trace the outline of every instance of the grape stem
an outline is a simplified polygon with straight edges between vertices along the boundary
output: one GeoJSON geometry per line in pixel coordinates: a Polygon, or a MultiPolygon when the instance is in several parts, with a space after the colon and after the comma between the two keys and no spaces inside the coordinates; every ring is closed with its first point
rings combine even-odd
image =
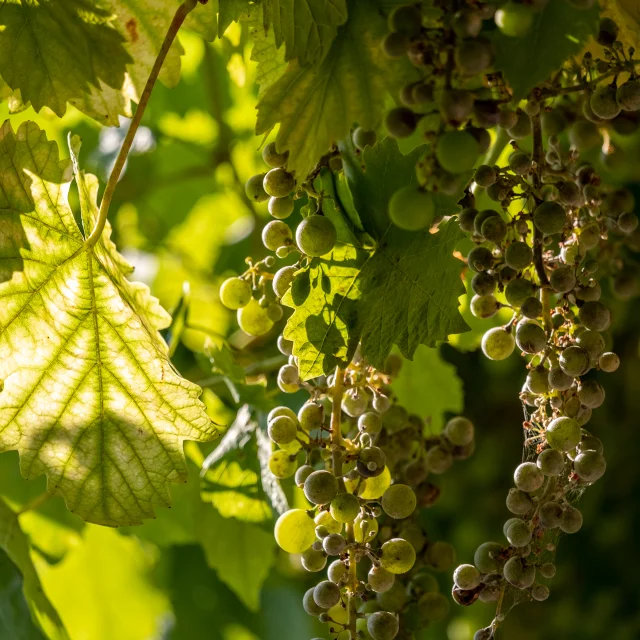
{"type": "Polygon", "coordinates": [[[179,30],[189,13],[196,7],[198,0],[184,0],[177,10],[171,22],[160,50],[157,56],[139,100],[138,106],[130,124],[111,172],[108,179],[100,206],[98,217],[91,233],[85,241],[85,249],[90,250],[94,247],[100,238],[106,224],[109,207],[117,184],[127,159],[128,154],[145,111],[158,76],[168,53],[176,37],[179,30]]]}
{"type": "MultiPolygon", "coordinates": [[[[544,163],[544,151],[542,137],[542,131],[540,114],[531,117],[533,140],[533,160],[536,166],[533,176],[534,187],[537,192],[541,188],[541,174],[544,163]]],[[[542,232],[534,225],[534,263],[540,284],[543,288],[549,286],[549,281],[545,271],[542,253],[543,247],[543,237],[542,232]]],[[[536,197],[536,204],[538,203],[536,197]]]]}

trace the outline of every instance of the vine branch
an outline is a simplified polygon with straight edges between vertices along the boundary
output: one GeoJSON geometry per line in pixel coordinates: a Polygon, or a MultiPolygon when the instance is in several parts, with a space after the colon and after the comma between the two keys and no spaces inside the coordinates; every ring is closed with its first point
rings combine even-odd
{"type": "MultiPolygon", "coordinates": [[[[544,150],[543,145],[541,119],[540,114],[531,117],[532,123],[533,149],[533,160],[536,166],[533,178],[535,190],[540,189],[542,183],[541,178],[541,173],[544,166],[544,150]]],[[[544,287],[549,285],[549,281],[545,271],[542,254],[543,246],[543,237],[541,233],[534,224],[534,262],[537,275],[541,286],[544,287]]]]}
{"type": "Polygon", "coordinates": [[[100,206],[98,217],[93,230],[85,242],[85,248],[90,249],[95,246],[101,236],[105,226],[111,201],[131,147],[150,98],[153,89],[164,62],[180,28],[188,15],[196,6],[199,0],[184,0],[177,10],[171,22],[144,88],[136,110],[122,144],[114,165],[108,179],[100,206]]]}

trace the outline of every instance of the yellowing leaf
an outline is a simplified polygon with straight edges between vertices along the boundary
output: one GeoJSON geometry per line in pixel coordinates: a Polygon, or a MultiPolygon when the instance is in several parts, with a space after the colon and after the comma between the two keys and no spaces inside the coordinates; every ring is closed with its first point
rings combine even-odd
{"type": "Polygon", "coordinates": [[[600,3],[603,5],[603,15],[611,18],[615,20],[620,29],[619,39],[627,46],[632,46],[636,48],[640,45],[640,4],[635,0],[604,0],[600,3]]]}
{"type": "MultiPolygon", "coordinates": [[[[142,284],[129,282],[126,277],[132,270],[112,244],[108,227],[94,249],[87,249],[67,201],[70,177],[68,163],[59,162],[57,149],[33,123],[24,123],[15,134],[7,121],[0,130],[0,206],[3,229],[7,230],[0,245],[0,262],[4,267],[0,283],[0,378],[5,382],[0,397],[0,450],[18,450],[22,474],[29,479],[46,473],[50,492],[62,495],[70,509],[85,520],[107,525],[138,524],[154,515],[154,506],[171,504],[167,483],[186,480],[183,440],[208,440],[217,434],[198,397],[201,389],[177,375],[158,330],[167,326],[171,319],[142,284]]],[[[76,167],[84,227],[92,230],[96,214],[97,178],[80,173],[76,167]]]]}

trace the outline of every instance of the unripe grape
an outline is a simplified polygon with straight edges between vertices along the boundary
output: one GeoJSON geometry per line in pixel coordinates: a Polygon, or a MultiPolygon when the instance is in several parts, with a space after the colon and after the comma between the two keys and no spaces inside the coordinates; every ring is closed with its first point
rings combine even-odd
{"type": "Polygon", "coordinates": [[[584,481],[590,483],[597,481],[606,472],[606,462],[603,456],[596,451],[588,450],[577,455],[574,461],[574,472],[584,481]]]}
{"type": "Polygon", "coordinates": [[[479,155],[479,150],[478,143],[472,135],[464,131],[451,131],[444,134],[439,137],[436,149],[436,157],[441,167],[451,173],[462,173],[471,169],[475,163],[479,155]]]}
{"type": "Polygon", "coordinates": [[[509,491],[506,501],[506,505],[510,512],[519,515],[525,515],[532,509],[533,505],[531,497],[525,492],[521,490],[512,488],[509,491]]]}
{"type": "Polygon", "coordinates": [[[419,120],[419,116],[409,108],[405,107],[396,107],[388,112],[385,118],[385,126],[390,136],[396,138],[404,138],[410,136],[415,130],[419,120]]]}
{"type": "Polygon", "coordinates": [[[273,326],[274,322],[269,316],[267,310],[260,306],[257,300],[252,297],[248,304],[242,308],[238,309],[237,314],[237,321],[240,328],[247,334],[253,336],[258,336],[266,334],[273,326]]]}
{"type": "Polygon", "coordinates": [[[285,551],[289,553],[301,553],[310,547],[316,540],[315,528],[316,524],[312,518],[303,509],[293,509],[286,512],[279,517],[275,525],[274,534],[277,544],[285,551]]]}
{"type": "Polygon", "coordinates": [[[266,174],[262,173],[253,176],[245,183],[245,193],[249,199],[255,202],[263,202],[269,199],[269,196],[264,189],[263,182],[266,174]]]}
{"type": "Polygon", "coordinates": [[[328,580],[319,583],[313,590],[313,598],[316,604],[320,607],[327,610],[336,605],[340,600],[341,592],[339,587],[334,583],[328,580]]]}
{"type": "Polygon", "coordinates": [[[528,137],[531,133],[531,119],[529,115],[519,110],[517,111],[517,123],[506,130],[510,137],[516,140],[520,140],[528,137]]]}
{"type": "Polygon", "coordinates": [[[331,515],[337,522],[344,523],[350,523],[354,521],[358,514],[360,509],[359,500],[352,494],[344,492],[338,494],[331,500],[330,511],[331,515]]]}
{"type": "Polygon", "coordinates": [[[304,219],[298,226],[296,232],[296,242],[300,250],[305,254],[313,257],[317,257],[325,255],[333,249],[337,240],[337,232],[331,220],[321,215],[313,215],[304,219]]]}
{"type": "Polygon", "coordinates": [[[567,217],[564,208],[558,203],[551,201],[547,201],[538,205],[534,211],[533,216],[534,225],[545,235],[553,235],[561,232],[567,223],[567,217]]]}
{"type": "Polygon", "coordinates": [[[532,161],[528,154],[520,151],[511,153],[508,159],[509,168],[517,175],[523,175],[529,172],[532,167],[532,161]]]}
{"type": "Polygon", "coordinates": [[[501,555],[503,551],[503,546],[496,542],[485,542],[478,547],[474,555],[474,564],[481,573],[486,574],[501,573],[503,562],[501,555]]]}
{"type": "Polygon", "coordinates": [[[497,178],[497,174],[494,168],[488,165],[481,165],[476,169],[474,177],[475,182],[481,187],[488,187],[492,185],[496,182],[497,178]]]}
{"type": "Polygon", "coordinates": [[[476,295],[471,299],[470,306],[471,313],[477,318],[486,319],[492,317],[497,313],[501,306],[497,299],[492,295],[488,295],[482,296],[476,295]]]}
{"type": "Polygon", "coordinates": [[[549,389],[548,377],[546,369],[542,366],[540,366],[533,369],[528,373],[526,381],[526,386],[533,394],[542,395],[548,393],[549,389]]]}
{"type": "Polygon", "coordinates": [[[348,574],[348,570],[344,562],[340,560],[336,560],[330,564],[327,572],[327,576],[333,583],[339,584],[343,578],[348,574]]]}
{"type": "Polygon", "coordinates": [[[545,601],[549,596],[549,588],[545,585],[539,584],[535,584],[531,589],[531,595],[534,600],[539,601],[545,601]]]}
{"type": "Polygon", "coordinates": [[[377,594],[376,599],[377,605],[382,609],[394,612],[399,611],[404,608],[408,598],[407,593],[402,583],[397,582],[394,577],[394,582],[388,590],[377,594]]]}
{"type": "Polygon", "coordinates": [[[620,362],[619,356],[616,354],[611,352],[607,352],[602,355],[599,359],[599,365],[602,370],[606,372],[614,372],[619,368],[620,362]]]}
{"type": "Polygon", "coordinates": [[[560,451],[553,449],[544,449],[538,456],[536,463],[539,469],[547,476],[557,476],[561,474],[564,468],[564,457],[560,451]]]}
{"type": "Polygon", "coordinates": [[[285,450],[279,450],[272,453],[269,459],[268,464],[269,468],[273,475],[280,479],[284,479],[293,476],[297,468],[295,457],[285,450]]]}
{"type": "Polygon", "coordinates": [[[415,37],[420,33],[422,22],[422,17],[420,12],[414,5],[406,5],[395,8],[389,15],[388,22],[390,30],[406,34],[410,37],[415,37]]]}
{"type": "Polygon", "coordinates": [[[285,365],[279,369],[277,381],[279,388],[286,393],[295,393],[299,388],[299,373],[297,367],[290,365],[285,365]]]}
{"type": "Polygon", "coordinates": [[[457,567],[453,575],[454,582],[459,589],[466,590],[472,590],[478,587],[481,581],[481,574],[475,566],[468,564],[464,564],[457,567]]]}
{"type": "Polygon", "coordinates": [[[275,218],[280,220],[288,218],[294,212],[294,202],[290,195],[285,197],[279,198],[271,197],[268,206],[269,213],[275,218]]]}
{"type": "Polygon", "coordinates": [[[579,186],[574,181],[562,181],[556,185],[558,193],[558,198],[561,203],[567,205],[572,205],[574,206],[579,204],[581,200],[581,191],[579,186]]]}
{"type": "Polygon", "coordinates": [[[601,85],[595,90],[590,99],[590,106],[593,112],[596,116],[605,120],[609,120],[614,118],[620,113],[621,109],[616,98],[616,87],[609,85],[601,85]]]}
{"type": "Polygon", "coordinates": [[[536,289],[535,285],[531,281],[526,278],[519,278],[509,281],[504,292],[508,303],[513,306],[518,307],[529,297],[530,297],[535,293],[536,289]]]}
{"type": "Polygon", "coordinates": [[[268,249],[274,251],[281,247],[289,245],[292,243],[292,234],[291,230],[287,224],[278,220],[273,220],[266,225],[262,232],[262,238],[264,246],[268,249]]]}
{"type": "Polygon", "coordinates": [[[313,597],[314,591],[313,587],[306,591],[303,597],[303,607],[306,613],[312,616],[318,617],[319,616],[328,610],[319,606],[318,606],[313,597]]]}
{"type": "Polygon", "coordinates": [[[486,240],[496,244],[501,243],[505,238],[507,234],[507,225],[501,217],[494,216],[496,217],[491,217],[483,222],[481,229],[481,234],[486,240]]]}
{"type": "Polygon", "coordinates": [[[353,142],[356,147],[361,150],[364,150],[366,146],[374,147],[377,141],[377,136],[376,132],[371,130],[367,130],[361,127],[357,127],[353,133],[353,142]]]}
{"type": "Polygon", "coordinates": [[[327,556],[321,551],[317,551],[312,548],[304,551],[302,555],[301,562],[302,565],[305,570],[311,572],[318,572],[323,570],[327,562],[327,556]]]}
{"type": "Polygon", "coordinates": [[[619,86],[616,92],[616,98],[618,103],[622,110],[632,112],[640,109],[640,82],[635,79],[631,79],[619,86]]]}
{"type": "Polygon", "coordinates": [[[382,421],[379,414],[374,412],[365,412],[358,419],[358,427],[360,431],[373,435],[379,433],[382,427],[382,421]]]}
{"type": "Polygon", "coordinates": [[[490,218],[500,218],[500,214],[493,209],[486,209],[479,212],[474,218],[474,227],[473,231],[478,235],[482,235],[482,228],[485,222],[490,218]]]}
{"type": "Polygon", "coordinates": [[[600,333],[595,331],[583,330],[576,338],[576,344],[585,350],[593,360],[598,359],[603,352],[605,347],[605,343],[604,339],[600,333]]]}
{"type": "Polygon", "coordinates": [[[364,413],[368,404],[368,398],[362,393],[353,390],[349,390],[343,398],[341,405],[343,411],[350,417],[358,417],[364,413]]]}
{"type": "Polygon", "coordinates": [[[297,432],[297,423],[289,417],[285,416],[280,416],[268,423],[268,435],[273,442],[277,444],[287,444],[291,442],[296,438],[297,432]]]}
{"type": "Polygon", "coordinates": [[[309,475],[304,484],[304,490],[305,496],[312,504],[327,504],[335,497],[338,491],[338,483],[336,477],[328,471],[322,470],[315,471],[309,475]]]}
{"type": "Polygon", "coordinates": [[[346,541],[344,537],[340,534],[331,534],[323,539],[323,548],[325,553],[330,556],[339,556],[344,550],[346,546],[346,541]]]}
{"type": "Polygon", "coordinates": [[[638,216],[632,212],[626,212],[621,214],[617,220],[618,227],[623,233],[630,234],[637,229],[639,222],[638,216]]]}
{"type": "Polygon", "coordinates": [[[542,303],[536,298],[532,296],[529,296],[522,301],[520,310],[522,314],[525,318],[532,319],[537,319],[542,315],[543,309],[542,303]]]}
{"type": "Polygon", "coordinates": [[[295,422],[297,419],[295,412],[288,407],[284,406],[280,406],[275,408],[270,411],[267,417],[267,423],[269,423],[279,416],[286,416],[290,418],[295,422]]]}
{"type": "Polygon", "coordinates": [[[519,589],[525,589],[530,587],[533,583],[535,579],[535,566],[528,566],[520,557],[513,557],[507,561],[504,567],[504,578],[515,587],[519,589]]]}
{"type": "Polygon", "coordinates": [[[538,514],[541,525],[547,528],[555,528],[559,526],[562,520],[563,512],[561,505],[556,502],[550,501],[541,505],[539,509],[538,514]]]}
{"type": "Polygon", "coordinates": [[[390,407],[390,403],[389,399],[386,395],[382,394],[376,394],[373,399],[372,404],[373,409],[379,413],[383,414],[387,412],[390,407]]]}
{"type": "Polygon", "coordinates": [[[370,478],[378,476],[382,474],[384,470],[386,461],[386,456],[383,450],[377,447],[366,447],[361,450],[356,463],[356,467],[358,471],[363,477],[370,478]]]}
{"type": "Polygon", "coordinates": [[[511,546],[518,548],[524,547],[530,543],[532,538],[532,533],[528,525],[523,520],[515,519],[515,521],[510,524],[506,531],[505,535],[511,546]]]}
{"type": "Polygon", "coordinates": [[[477,272],[489,269],[493,265],[494,259],[490,251],[484,247],[476,247],[470,251],[467,257],[469,268],[473,271],[477,272]]]}
{"type": "Polygon", "coordinates": [[[505,261],[509,267],[519,271],[529,266],[533,260],[533,251],[529,245],[526,242],[516,241],[507,246],[505,253],[505,261]]]}
{"type": "Polygon", "coordinates": [[[575,533],[581,529],[583,522],[583,517],[580,511],[571,505],[565,507],[560,525],[560,529],[565,533],[571,534],[575,533]]]}
{"type": "Polygon", "coordinates": [[[575,287],[576,283],[576,276],[573,268],[569,266],[560,266],[551,273],[550,278],[550,284],[554,290],[560,293],[567,293],[575,287]]]}
{"type": "Polygon", "coordinates": [[[474,208],[470,207],[462,210],[458,215],[458,222],[460,227],[462,231],[469,233],[474,233],[474,220],[478,214],[478,210],[474,208]]]}
{"type": "Polygon", "coordinates": [[[367,582],[375,593],[383,593],[389,590],[394,585],[395,577],[392,573],[381,567],[374,566],[369,570],[367,582]]]}
{"type": "Polygon", "coordinates": [[[314,472],[313,466],[307,465],[302,465],[296,471],[294,479],[297,486],[302,488],[306,479],[310,474],[314,472]]]}
{"type": "Polygon", "coordinates": [[[569,451],[575,448],[581,440],[581,430],[579,424],[571,418],[563,416],[551,421],[547,427],[546,432],[546,438],[549,445],[558,451],[569,451]]]}
{"type": "Polygon", "coordinates": [[[496,280],[492,274],[483,271],[475,274],[471,282],[471,289],[476,295],[483,296],[487,296],[493,293],[496,287],[496,280]]]}
{"type": "Polygon", "coordinates": [[[246,281],[241,278],[235,277],[231,277],[224,281],[220,289],[220,299],[223,305],[229,309],[236,310],[245,307],[250,301],[252,297],[252,292],[251,285],[246,281]]]}
{"type": "Polygon", "coordinates": [[[453,456],[449,450],[440,446],[435,446],[428,450],[425,455],[425,462],[430,472],[439,475],[444,473],[453,465],[453,456]]]}
{"type": "Polygon", "coordinates": [[[270,142],[263,148],[262,155],[263,161],[272,168],[281,168],[286,164],[288,157],[288,151],[283,153],[278,153],[275,142],[270,142]]]}
{"type": "Polygon", "coordinates": [[[379,529],[378,521],[370,517],[366,517],[361,513],[355,518],[353,530],[355,541],[360,543],[369,542],[375,538],[379,529]]]}
{"type": "Polygon", "coordinates": [[[409,517],[415,509],[416,505],[416,497],[414,492],[409,486],[401,484],[394,484],[387,489],[383,495],[381,502],[383,510],[391,517],[395,519],[401,519],[409,517]]]}
{"type": "Polygon", "coordinates": [[[519,322],[516,329],[516,343],[521,350],[527,353],[538,353],[544,350],[547,341],[546,332],[536,321],[526,319],[519,322]]]}
{"type": "Polygon", "coordinates": [[[469,444],[474,438],[474,426],[472,422],[466,418],[459,416],[451,419],[446,423],[443,432],[449,441],[455,446],[464,446],[469,444]]]}
{"type": "Polygon", "coordinates": [[[524,5],[513,2],[509,2],[496,11],[495,16],[495,21],[498,27],[503,34],[510,37],[521,37],[527,34],[531,27],[533,22],[533,14],[530,8],[524,5]]]}
{"type": "Polygon", "coordinates": [[[515,339],[511,333],[500,327],[496,327],[489,330],[485,333],[482,339],[482,350],[485,356],[492,360],[502,360],[508,358],[513,352],[515,348],[515,339]]]}
{"type": "Polygon", "coordinates": [[[447,616],[449,612],[449,601],[442,593],[425,593],[420,598],[418,602],[418,606],[421,616],[428,622],[433,622],[441,620],[447,616]]]}
{"type": "Polygon", "coordinates": [[[406,541],[400,538],[394,538],[382,544],[380,556],[381,566],[392,574],[402,574],[408,572],[414,565],[416,558],[416,554],[412,545],[406,541]]]}
{"type": "Polygon", "coordinates": [[[493,59],[493,50],[490,42],[483,38],[467,38],[458,42],[454,52],[454,57],[456,65],[464,75],[475,75],[483,72],[491,66],[493,59]]]}
{"type": "Polygon", "coordinates": [[[505,129],[510,129],[518,124],[519,116],[516,112],[510,109],[503,108],[500,111],[498,118],[498,125],[505,129]]]}
{"type": "Polygon", "coordinates": [[[595,380],[591,379],[582,382],[581,388],[578,393],[578,397],[583,405],[591,409],[598,408],[603,404],[605,397],[605,392],[602,386],[595,380]]]}
{"type": "Polygon", "coordinates": [[[603,304],[597,301],[588,301],[590,302],[585,302],[579,310],[579,319],[586,328],[596,331],[604,331],[610,326],[610,312],[603,304]]]}
{"type": "Polygon", "coordinates": [[[307,401],[300,409],[298,413],[298,421],[303,429],[308,432],[321,427],[324,421],[324,407],[320,403],[312,401],[307,401]]]}
{"type": "Polygon", "coordinates": [[[578,377],[585,374],[590,368],[590,358],[588,352],[580,346],[569,346],[562,351],[559,358],[559,365],[563,372],[569,376],[578,377]]]}
{"type": "Polygon", "coordinates": [[[329,511],[320,511],[315,518],[315,525],[320,526],[326,527],[329,533],[339,533],[342,531],[343,525],[335,520],[332,516],[329,511]]]}
{"type": "Polygon", "coordinates": [[[373,640],[393,640],[398,635],[399,627],[399,622],[397,617],[391,613],[382,611],[371,614],[368,618],[367,625],[367,630],[373,640]]]}
{"type": "Polygon", "coordinates": [[[425,554],[424,558],[427,563],[437,571],[446,571],[456,563],[456,555],[455,548],[449,543],[442,541],[435,541],[429,545],[425,554]]]}
{"type": "Polygon", "coordinates": [[[535,491],[541,487],[544,482],[544,475],[533,462],[524,462],[517,467],[514,473],[514,481],[517,488],[523,491],[530,493],[535,491]]]}
{"type": "Polygon", "coordinates": [[[295,187],[295,180],[292,174],[281,168],[273,168],[264,176],[263,185],[264,189],[269,196],[279,198],[283,198],[290,195],[295,187]]]}
{"type": "Polygon", "coordinates": [[[599,44],[605,47],[611,47],[614,43],[618,36],[619,30],[618,26],[615,21],[607,17],[603,17],[600,21],[596,39],[599,44]]]}
{"type": "Polygon", "coordinates": [[[401,229],[412,231],[420,230],[429,226],[433,220],[435,213],[435,209],[432,196],[428,191],[420,190],[413,186],[406,186],[396,191],[392,196],[389,202],[389,216],[392,222],[401,229]]]}

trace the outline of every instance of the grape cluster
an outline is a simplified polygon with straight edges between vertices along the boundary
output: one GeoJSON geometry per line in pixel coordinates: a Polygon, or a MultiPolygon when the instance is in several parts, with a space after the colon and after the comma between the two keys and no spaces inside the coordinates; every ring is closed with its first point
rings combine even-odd
{"type": "Polygon", "coordinates": [[[464,417],[451,418],[440,436],[424,436],[428,430],[423,420],[393,401],[390,384],[402,361],[391,355],[384,373],[373,369],[357,353],[349,367],[329,376],[301,383],[289,341],[279,338],[279,348],[291,360],[279,371],[278,380],[281,390],[292,393],[303,386],[311,396],[296,415],[289,407],[279,406],[268,415],[268,435],[278,448],[272,454],[268,465],[276,477],[283,479],[293,476],[312,508],[287,510],[277,521],[274,535],[280,547],[291,554],[300,554],[303,568],[313,573],[327,569],[326,576],[304,594],[303,605],[306,612],[328,623],[335,638],[410,639],[413,633],[448,614],[448,599],[438,591],[438,584],[432,572],[449,570],[455,562],[455,550],[445,541],[430,541],[415,517],[417,509],[434,505],[440,490],[427,477],[447,472],[455,460],[467,458],[474,450],[474,426],[464,417]]]}

